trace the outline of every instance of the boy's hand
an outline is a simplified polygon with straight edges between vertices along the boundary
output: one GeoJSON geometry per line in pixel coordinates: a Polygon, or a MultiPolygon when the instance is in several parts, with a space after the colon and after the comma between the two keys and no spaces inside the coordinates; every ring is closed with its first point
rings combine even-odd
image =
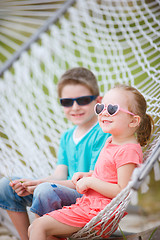
{"type": "Polygon", "coordinates": [[[41,183],[39,180],[35,180],[21,179],[17,179],[19,180],[15,180],[11,182],[9,183],[11,184],[9,184],[17,194],[18,195],[22,197],[32,194],[33,194],[34,191],[37,185],[41,183]]]}
{"type": "Polygon", "coordinates": [[[11,181],[9,184],[12,188],[17,194],[18,195],[23,197],[24,196],[30,195],[30,191],[29,193],[27,190],[23,185],[24,182],[29,180],[27,179],[28,180],[24,179],[19,179],[17,180],[11,181]]]}
{"type": "Polygon", "coordinates": [[[85,177],[81,178],[78,182],[77,180],[76,189],[80,194],[84,194],[90,187],[89,187],[91,179],[91,177],[85,177]]]}
{"type": "Polygon", "coordinates": [[[22,185],[26,190],[29,194],[33,194],[35,189],[37,186],[38,185],[43,182],[40,180],[26,180],[28,181],[24,181],[22,184],[22,185]]]}

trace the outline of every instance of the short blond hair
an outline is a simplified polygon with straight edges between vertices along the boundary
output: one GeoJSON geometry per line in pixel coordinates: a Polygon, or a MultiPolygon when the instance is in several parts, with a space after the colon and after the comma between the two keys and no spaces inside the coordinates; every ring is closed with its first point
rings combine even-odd
{"type": "Polygon", "coordinates": [[[58,83],[58,96],[61,97],[62,91],[64,87],[65,86],[71,84],[75,85],[80,84],[81,84],[85,86],[90,90],[92,95],[99,95],[99,89],[96,77],[95,76],[91,71],[83,67],[76,67],[71,69],[70,69],[65,72],[61,77],[58,83]]]}

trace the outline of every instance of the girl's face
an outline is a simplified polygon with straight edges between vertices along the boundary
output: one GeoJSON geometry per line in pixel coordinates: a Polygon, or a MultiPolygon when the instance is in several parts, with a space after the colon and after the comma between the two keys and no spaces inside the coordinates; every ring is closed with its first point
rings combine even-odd
{"type": "MultiPolygon", "coordinates": [[[[130,129],[130,124],[132,121],[134,117],[134,116],[120,110],[116,114],[112,116],[108,114],[106,110],[105,110],[99,115],[98,120],[99,118],[99,123],[103,131],[107,133],[109,132],[110,133],[114,136],[121,136],[123,137],[124,135],[129,133],[130,129]]],[[[128,105],[132,100],[133,102],[133,95],[126,91],[121,89],[115,88],[116,89],[112,89],[106,93],[102,101],[106,106],[109,104],[116,105],[118,104],[120,108],[125,109],[123,110],[128,110],[128,105]]]]}
{"type": "MultiPolygon", "coordinates": [[[[90,123],[92,126],[93,122],[95,122],[97,121],[97,117],[94,112],[94,107],[97,102],[99,98],[100,97],[98,97],[90,103],[82,106],[78,105],[76,101],[74,101],[73,105],[70,107],[63,107],[66,117],[76,125],[81,126],[83,125],[84,127],[90,123]]],[[[76,85],[68,84],[62,89],[61,98],[75,98],[85,96],[92,95],[92,94],[88,88],[83,85],[79,84],[76,85]]]]}

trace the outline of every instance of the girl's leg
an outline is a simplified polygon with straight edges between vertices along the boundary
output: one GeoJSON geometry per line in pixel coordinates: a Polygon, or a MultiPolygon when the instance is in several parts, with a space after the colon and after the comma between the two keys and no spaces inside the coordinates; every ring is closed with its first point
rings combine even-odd
{"type": "Polygon", "coordinates": [[[25,212],[15,212],[7,210],[7,212],[9,216],[17,230],[21,239],[22,240],[28,240],[28,228],[30,223],[29,222],[28,214],[25,212]]]}
{"type": "Polygon", "coordinates": [[[40,216],[38,214],[34,214],[35,216],[35,218],[39,218],[40,216]]]}
{"type": "Polygon", "coordinates": [[[45,216],[38,218],[30,225],[29,230],[29,239],[32,240],[46,240],[48,236],[52,236],[51,235],[56,238],[57,237],[66,237],[70,236],[75,232],[77,232],[80,228],[67,225],[60,222],[47,215],[43,215],[45,216]]]}

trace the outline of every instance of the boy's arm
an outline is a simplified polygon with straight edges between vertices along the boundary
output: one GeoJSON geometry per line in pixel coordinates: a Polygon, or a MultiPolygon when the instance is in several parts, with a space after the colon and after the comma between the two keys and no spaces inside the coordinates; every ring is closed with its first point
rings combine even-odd
{"type": "MultiPolygon", "coordinates": [[[[21,183],[23,187],[28,193],[33,194],[34,191],[37,185],[38,185],[45,182],[49,182],[53,184],[59,184],[63,186],[69,187],[70,188],[75,189],[75,186],[71,180],[54,180],[54,177],[53,179],[50,175],[50,177],[44,179],[29,181],[21,183]]],[[[17,193],[19,196],[23,196],[22,195],[20,192],[19,194],[17,193]]]]}
{"type": "Polygon", "coordinates": [[[68,174],[68,167],[66,165],[62,164],[58,165],[57,165],[53,174],[54,175],[51,175],[45,178],[44,180],[53,180],[51,181],[56,180],[67,180],[68,174]]]}
{"type": "Polygon", "coordinates": [[[10,183],[10,185],[15,191],[19,196],[26,196],[30,194],[33,194],[34,190],[35,190],[36,186],[42,183],[47,182],[55,183],[63,185],[70,187],[75,188],[71,181],[67,180],[68,172],[68,167],[65,165],[57,165],[57,166],[53,174],[45,178],[41,179],[34,180],[28,179],[21,179],[15,180],[10,183]]]}
{"type": "Polygon", "coordinates": [[[73,188],[75,188],[75,187],[71,180],[67,180],[68,174],[68,165],[66,153],[66,138],[67,132],[63,133],[60,140],[60,144],[58,154],[58,165],[57,165],[53,174],[47,177],[42,179],[32,180],[26,179],[22,179],[16,180],[10,183],[10,185],[15,191],[19,196],[26,196],[33,193],[37,185],[38,185],[44,182],[48,182],[60,184],[66,186],[73,188]]]}

